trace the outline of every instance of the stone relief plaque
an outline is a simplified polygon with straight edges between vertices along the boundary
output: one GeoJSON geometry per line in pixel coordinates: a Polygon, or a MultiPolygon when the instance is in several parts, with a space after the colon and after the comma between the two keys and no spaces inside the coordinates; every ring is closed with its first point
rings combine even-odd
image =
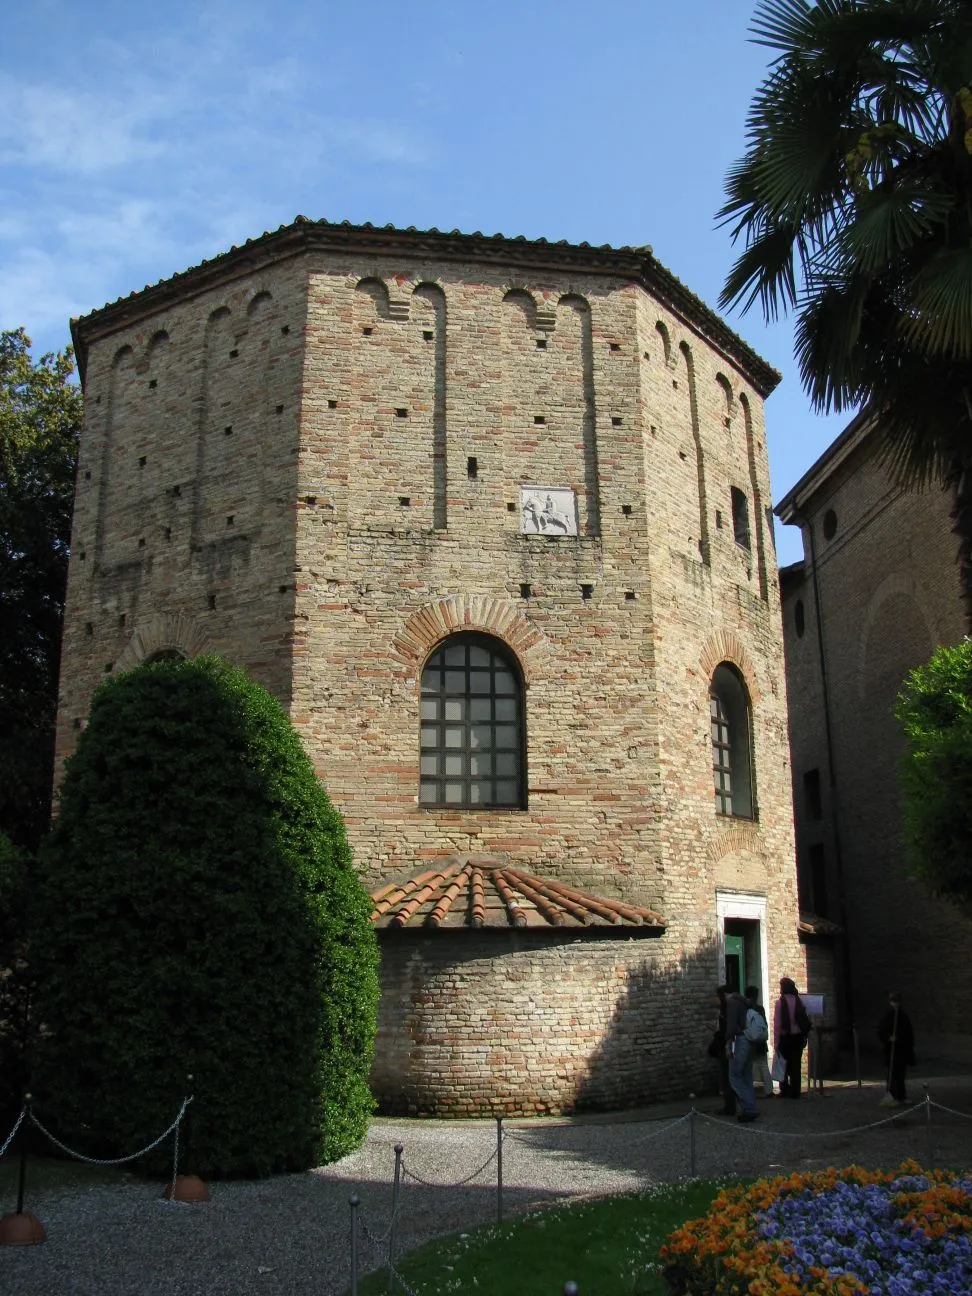
{"type": "Polygon", "coordinates": [[[577,511],[575,493],[573,489],[541,486],[520,486],[521,534],[563,535],[577,536],[578,532],[577,511]]]}

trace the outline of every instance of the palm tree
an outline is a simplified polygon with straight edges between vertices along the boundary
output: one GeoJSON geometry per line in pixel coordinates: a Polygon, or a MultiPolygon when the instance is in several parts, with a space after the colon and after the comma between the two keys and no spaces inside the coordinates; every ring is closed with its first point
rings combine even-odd
{"type": "Polygon", "coordinates": [[[963,595],[972,629],[972,0],[760,0],[752,26],[753,39],[778,53],[751,104],[747,124],[747,153],[729,172],[721,219],[746,246],[727,278],[719,304],[748,310],[758,301],[768,322],[793,308],[796,313],[796,351],[803,384],[817,410],[861,409],[872,417],[886,459],[901,484],[922,485],[935,477],[952,489],[963,595]]]}

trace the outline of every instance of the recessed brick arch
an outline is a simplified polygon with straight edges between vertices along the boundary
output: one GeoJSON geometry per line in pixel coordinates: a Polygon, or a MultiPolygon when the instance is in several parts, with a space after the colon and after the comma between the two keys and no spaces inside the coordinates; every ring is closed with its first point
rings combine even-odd
{"type": "Polygon", "coordinates": [[[716,828],[708,838],[706,850],[709,861],[714,864],[731,855],[743,854],[761,858],[760,830],[756,821],[735,821],[716,828]]]}
{"type": "Polygon", "coordinates": [[[426,605],[411,615],[394,639],[394,658],[417,670],[441,640],[457,632],[478,631],[495,636],[515,653],[523,671],[524,681],[528,685],[541,653],[545,651],[547,641],[540,631],[520,612],[505,600],[491,596],[458,595],[426,605]]]}
{"type": "Polygon", "coordinates": [[[198,621],[185,615],[161,613],[153,616],[134,630],[125,648],[116,662],[113,673],[117,673],[134,667],[154,654],[167,649],[176,649],[191,659],[204,651],[208,643],[208,633],[198,621]]]}
{"type": "Polygon", "coordinates": [[[935,621],[919,583],[911,576],[894,570],[883,579],[868,601],[860,620],[856,667],[856,681],[859,699],[866,700],[871,682],[868,671],[868,653],[872,646],[872,632],[875,621],[889,600],[896,597],[907,603],[926,632],[927,643],[918,654],[918,660],[923,661],[933,650],[935,645],[940,639],[935,627],[935,621]]]}
{"type": "Polygon", "coordinates": [[[756,706],[760,699],[760,692],[750,657],[743,643],[733,631],[720,630],[711,637],[703,648],[699,660],[700,668],[707,682],[710,681],[717,666],[725,662],[734,666],[742,676],[748,691],[751,705],[756,706]]]}

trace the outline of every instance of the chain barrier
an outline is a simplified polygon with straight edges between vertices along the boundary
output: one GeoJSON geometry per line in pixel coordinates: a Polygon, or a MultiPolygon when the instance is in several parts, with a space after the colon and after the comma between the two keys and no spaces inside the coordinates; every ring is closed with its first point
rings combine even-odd
{"type": "MultiPolygon", "coordinates": [[[[770,1138],[794,1139],[823,1138],[834,1138],[868,1131],[898,1121],[904,1113],[900,1111],[894,1115],[868,1124],[825,1131],[784,1131],[775,1129],[753,1128],[750,1124],[742,1133],[770,1138]]],[[[703,1120],[723,1128],[729,1128],[728,1123],[698,1111],[697,1115],[703,1120]]],[[[908,1109],[913,1111],[925,1106],[924,1100],[908,1109]]]]}
{"type": "Polygon", "coordinates": [[[194,1100],[191,1096],[184,1099],[180,1111],[170,1126],[154,1141],[139,1151],[128,1156],[110,1159],[106,1158],[102,1159],[85,1156],[68,1147],[47,1130],[32,1111],[28,1111],[29,1119],[48,1140],[66,1154],[84,1163],[94,1165],[119,1165],[135,1160],[153,1150],[178,1128],[189,1105],[194,1100]]]}
{"type": "Polygon", "coordinates": [[[388,1266],[391,1275],[393,1275],[394,1279],[400,1286],[406,1296],[419,1296],[408,1284],[397,1269],[392,1265],[388,1266]]]}
{"type": "Polygon", "coordinates": [[[393,1228],[399,1217],[401,1210],[401,1202],[392,1210],[388,1226],[381,1238],[372,1233],[365,1221],[363,1214],[359,1217],[360,1228],[365,1239],[377,1250],[382,1250],[389,1242],[393,1228]]]}
{"type": "MultiPolygon", "coordinates": [[[[926,1101],[931,1107],[954,1116],[957,1116],[967,1120],[972,1120],[972,1115],[948,1107],[928,1098],[926,1101]]],[[[915,1104],[917,1106],[924,1104],[915,1104]]]]}
{"type": "MultiPolygon", "coordinates": [[[[626,1140],[626,1146],[638,1146],[653,1141],[667,1133],[672,1129],[691,1119],[691,1112],[663,1123],[659,1127],[639,1137],[626,1140]]],[[[504,1138],[508,1138],[513,1142],[526,1146],[530,1146],[528,1137],[529,1131],[520,1131],[512,1130],[504,1133],[504,1138]]],[[[546,1134],[552,1129],[574,1129],[587,1128],[574,1124],[564,1123],[552,1126],[544,1126],[542,1131],[546,1134]]]]}
{"type": "Polygon", "coordinates": [[[3,1157],[16,1135],[27,1113],[26,1105],[21,1111],[12,1130],[0,1148],[0,1160],[3,1157]]]}
{"type": "Polygon", "coordinates": [[[428,1181],[409,1169],[403,1161],[402,1166],[403,1176],[411,1179],[425,1187],[432,1188],[457,1188],[465,1185],[484,1172],[496,1159],[498,1154],[495,1149],[486,1162],[470,1174],[463,1178],[454,1182],[442,1183],[428,1181]]]}

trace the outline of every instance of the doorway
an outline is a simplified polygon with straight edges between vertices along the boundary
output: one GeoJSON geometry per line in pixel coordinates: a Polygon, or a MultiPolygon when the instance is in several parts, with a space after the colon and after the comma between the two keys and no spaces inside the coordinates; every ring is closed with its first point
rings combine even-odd
{"type": "Polygon", "coordinates": [[[765,897],[749,894],[718,892],[717,897],[719,980],[743,994],[747,985],[756,985],[759,989],[761,1002],[766,1005],[768,990],[765,910],[766,902],[765,897]]]}
{"type": "Polygon", "coordinates": [[[760,965],[759,934],[759,921],[728,918],[724,920],[723,934],[725,952],[724,957],[724,978],[730,989],[743,993],[747,985],[755,984],[762,989],[762,978],[760,965]]]}

